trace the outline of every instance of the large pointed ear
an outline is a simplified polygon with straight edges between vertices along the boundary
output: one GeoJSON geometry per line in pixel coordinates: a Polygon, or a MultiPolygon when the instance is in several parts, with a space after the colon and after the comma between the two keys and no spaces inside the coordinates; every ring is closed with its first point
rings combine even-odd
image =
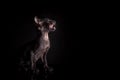
{"type": "Polygon", "coordinates": [[[40,20],[41,21],[36,15],[34,18],[35,23],[38,24],[39,24],[40,20]]]}

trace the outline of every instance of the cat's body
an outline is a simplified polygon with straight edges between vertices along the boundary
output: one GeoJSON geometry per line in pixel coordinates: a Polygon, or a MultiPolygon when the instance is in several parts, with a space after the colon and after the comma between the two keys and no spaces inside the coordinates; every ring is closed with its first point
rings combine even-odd
{"type": "Polygon", "coordinates": [[[37,26],[38,35],[36,39],[33,41],[29,43],[24,47],[23,46],[23,51],[22,49],[20,50],[24,52],[23,55],[19,55],[21,56],[20,59],[19,68],[20,66],[20,71],[24,71],[26,72],[24,73],[29,72],[32,74],[37,74],[35,73],[39,72],[39,67],[37,66],[37,62],[38,64],[40,59],[41,61],[40,65],[41,64],[43,64],[43,69],[44,67],[45,71],[50,69],[49,68],[47,62],[47,58],[46,60],[47,53],[50,47],[49,33],[50,31],[54,31],[55,30],[55,26],[56,22],[47,18],[43,19],[38,19],[36,16],[34,19],[37,26]],[[41,35],[39,33],[40,31],[41,35]]]}

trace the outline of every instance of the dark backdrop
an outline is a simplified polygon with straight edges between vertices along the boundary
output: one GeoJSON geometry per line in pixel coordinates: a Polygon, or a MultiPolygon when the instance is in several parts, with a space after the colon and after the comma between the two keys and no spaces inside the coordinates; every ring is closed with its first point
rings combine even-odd
{"type": "Polygon", "coordinates": [[[14,64],[15,58],[17,55],[17,53],[15,53],[16,50],[25,44],[35,39],[36,35],[35,26],[33,25],[34,21],[33,21],[34,16],[43,17],[48,17],[57,21],[57,29],[55,32],[51,33],[50,32],[51,48],[47,56],[49,65],[55,66],[56,73],[53,75],[56,76],[55,80],[62,79],[74,78],[86,76],[88,76],[84,78],[93,77],[95,77],[92,75],[100,76],[95,73],[100,72],[101,68],[98,69],[99,65],[99,59],[101,55],[101,49],[100,45],[98,48],[98,45],[102,44],[101,33],[99,33],[101,29],[101,25],[102,21],[99,19],[101,19],[103,14],[101,11],[99,6],[95,7],[97,5],[90,5],[89,3],[85,3],[72,6],[74,5],[70,4],[56,2],[58,3],[54,4],[55,3],[50,4],[49,2],[44,5],[42,1],[34,4],[27,4],[21,5],[16,4],[13,6],[9,6],[4,9],[3,9],[2,13],[1,18],[3,25],[2,30],[1,28],[2,38],[2,55],[3,53],[2,58],[3,56],[2,62],[5,73],[7,76],[11,74],[10,78],[14,78],[14,68],[15,68],[14,64]]]}

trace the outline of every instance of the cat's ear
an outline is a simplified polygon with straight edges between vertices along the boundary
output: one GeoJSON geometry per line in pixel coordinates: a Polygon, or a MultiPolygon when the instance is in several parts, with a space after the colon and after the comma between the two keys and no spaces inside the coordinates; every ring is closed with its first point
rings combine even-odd
{"type": "Polygon", "coordinates": [[[40,19],[36,16],[34,17],[35,25],[36,25],[38,30],[41,30],[42,28],[42,20],[40,19]]]}
{"type": "Polygon", "coordinates": [[[35,15],[34,20],[36,24],[40,24],[41,23],[41,19],[40,19],[36,16],[35,15]]]}

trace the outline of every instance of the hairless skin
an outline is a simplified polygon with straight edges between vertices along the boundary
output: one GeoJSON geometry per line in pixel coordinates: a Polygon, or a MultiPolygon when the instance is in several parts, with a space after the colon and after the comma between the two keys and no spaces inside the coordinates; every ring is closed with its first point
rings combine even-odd
{"type": "Polygon", "coordinates": [[[26,71],[31,70],[33,73],[32,77],[33,75],[34,77],[34,73],[36,74],[37,69],[36,65],[38,60],[41,60],[44,66],[45,71],[49,71],[50,69],[48,65],[46,55],[47,57],[47,52],[48,52],[50,47],[49,32],[52,32],[56,30],[55,25],[56,27],[56,21],[46,18],[42,19],[40,19],[36,16],[35,15],[34,20],[38,33],[38,35],[36,39],[34,44],[33,45],[31,44],[27,46],[24,52],[24,57],[21,58],[20,63],[21,68],[25,70],[26,71]],[[39,33],[40,31],[41,35],[40,37],[39,33]],[[26,65],[28,66],[30,67],[26,67],[26,65]]]}
{"type": "Polygon", "coordinates": [[[39,60],[37,59],[41,59],[44,64],[44,68],[47,69],[49,68],[47,62],[46,56],[48,51],[50,47],[49,32],[57,30],[56,29],[55,27],[56,23],[54,20],[51,20],[47,18],[43,19],[40,19],[36,17],[35,16],[34,20],[37,27],[40,32],[41,30],[42,35],[39,39],[38,37],[39,41],[38,39],[39,42],[37,43],[39,44],[37,48],[38,49],[36,49],[33,51],[31,51],[31,61],[32,65],[31,66],[32,70],[34,70],[36,65],[36,62],[39,60]]]}

